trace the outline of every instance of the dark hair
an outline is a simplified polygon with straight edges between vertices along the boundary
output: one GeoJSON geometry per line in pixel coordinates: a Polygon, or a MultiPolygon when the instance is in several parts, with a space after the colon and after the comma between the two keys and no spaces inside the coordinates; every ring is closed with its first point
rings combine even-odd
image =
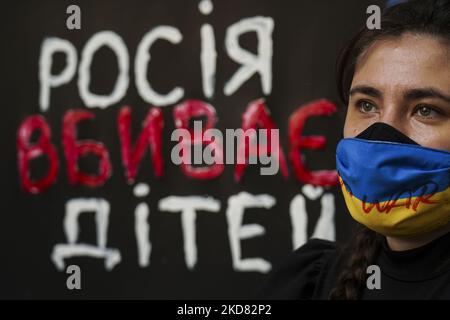
{"type": "MultiPolygon", "coordinates": [[[[383,12],[381,19],[381,29],[370,30],[364,26],[351,40],[348,45],[341,50],[337,60],[336,71],[339,96],[343,103],[348,104],[348,96],[353,76],[358,59],[372,43],[378,40],[394,37],[398,37],[406,33],[430,35],[450,44],[450,0],[412,0],[389,8],[383,12]]],[[[342,252],[344,259],[343,269],[337,278],[336,286],[330,291],[329,299],[360,299],[362,294],[367,277],[366,270],[368,266],[374,263],[381,246],[382,236],[362,225],[358,225],[358,229],[342,252]]]]}
{"type": "Polygon", "coordinates": [[[447,42],[450,43],[450,0],[414,0],[403,3],[388,8],[381,16],[381,29],[370,30],[365,26],[352,38],[347,46],[342,49],[338,57],[336,66],[337,82],[337,86],[340,99],[346,104],[348,103],[348,94],[358,58],[369,46],[377,40],[400,36],[405,33],[422,34],[434,36],[447,42]]]}

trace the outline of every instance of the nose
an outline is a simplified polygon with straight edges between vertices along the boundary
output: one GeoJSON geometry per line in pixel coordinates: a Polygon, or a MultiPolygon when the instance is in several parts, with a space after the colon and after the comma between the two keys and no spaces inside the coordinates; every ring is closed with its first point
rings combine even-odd
{"type": "Polygon", "coordinates": [[[380,114],[378,121],[387,124],[392,127],[396,129],[405,135],[408,136],[407,114],[405,110],[397,103],[390,103],[383,108],[380,114]]]}

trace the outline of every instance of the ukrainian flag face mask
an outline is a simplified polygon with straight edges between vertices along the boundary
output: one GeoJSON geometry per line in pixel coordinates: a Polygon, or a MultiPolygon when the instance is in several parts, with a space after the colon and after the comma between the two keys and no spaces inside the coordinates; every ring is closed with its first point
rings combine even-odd
{"type": "Polygon", "coordinates": [[[428,232],[447,224],[450,220],[450,152],[443,150],[424,147],[418,144],[393,127],[378,121],[354,138],[344,138],[338,144],[336,152],[336,163],[341,187],[345,201],[350,213],[355,220],[373,230],[383,235],[396,237],[417,235],[428,232]]]}

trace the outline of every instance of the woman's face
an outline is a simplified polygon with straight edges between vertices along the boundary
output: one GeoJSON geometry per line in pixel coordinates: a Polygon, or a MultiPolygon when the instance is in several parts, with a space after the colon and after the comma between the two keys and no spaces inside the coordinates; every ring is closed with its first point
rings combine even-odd
{"type": "Polygon", "coordinates": [[[450,151],[450,50],[448,46],[430,36],[406,34],[398,38],[377,41],[361,56],[356,68],[351,86],[349,102],[344,128],[344,137],[354,137],[375,122],[384,122],[394,127],[421,145],[432,148],[441,149],[450,151]]]}

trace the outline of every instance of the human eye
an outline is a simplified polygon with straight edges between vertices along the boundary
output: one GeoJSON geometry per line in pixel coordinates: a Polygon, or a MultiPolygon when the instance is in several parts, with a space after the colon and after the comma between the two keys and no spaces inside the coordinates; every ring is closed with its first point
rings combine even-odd
{"type": "Polygon", "coordinates": [[[414,113],[418,115],[419,117],[427,119],[433,119],[438,117],[442,114],[438,109],[428,105],[419,105],[414,109],[414,113]]]}
{"type": "Polygon", "coordinates": [[[356,106],[359,112],[360,111],[362,113],[372,113],[372,112],[376,111],[376,106],[372,103],[368,101],[364,100],[360,100],[356,102],[356,106]]]}

